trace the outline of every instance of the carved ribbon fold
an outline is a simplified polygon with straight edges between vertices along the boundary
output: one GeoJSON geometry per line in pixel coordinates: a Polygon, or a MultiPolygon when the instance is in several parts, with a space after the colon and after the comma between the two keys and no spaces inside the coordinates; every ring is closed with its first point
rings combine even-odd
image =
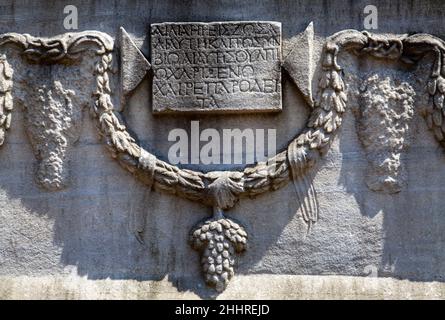
{"type": "Polygon", "coordinates": [[[154,176],[156,165],[156,157],[145,150],[141,148],[141,154],[139,158],[139,162],[138,166],[142,169],[144,174],[141,178],[150,189],[153,184],[154,180],[154,176]]]}
{"type": "Polygon", "coordinates": [[[308,225],[308,229],[318,220],[319,212],[319,206],[315,189],[307,174],[308,164],[310,161],[306,150],[303,146],[299,146],[295,141],[288,146],[288,159],[291,170],[292,181],[297,195],[297,199],[300,205],[303,219],[308,225]]]}
{"type": "MultiPolygon", "coordinates": [[[[141,174],[140,178],[144,183],[147,187],[144,196],[144,203],[148,203],[146,198],[149,198],[151,194],[152,188],[154,181],[154,176],[156,164],[156,157],[145,150],[141,148],[141,154],[138,160],[138,167],[143,170],[143,174],[141,174]]],[[[133,231],[137,239],[140,243],[144,243],[143,238],[144,233],[145,229],[146,221],[147,214],[150,206],[145,206],[139,210],[135,210],[134,219],[133,231]]]]}

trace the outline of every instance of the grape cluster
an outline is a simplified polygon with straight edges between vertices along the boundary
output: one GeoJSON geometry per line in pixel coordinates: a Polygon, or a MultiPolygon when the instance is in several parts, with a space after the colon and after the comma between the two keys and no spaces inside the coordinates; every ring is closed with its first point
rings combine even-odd
{"type": "Polygon", "coordinates": [[[225,218],[215,218],[199,223],[193,230],[190,237],[190,242],[193,248],[201,252],[201,264],[206,283],[210,286],[215,288],[218,292],[223,291],[234,274],[234,253],[245,251],[247,242],[247,234],[243,227],[229,219],[225,218]]]}

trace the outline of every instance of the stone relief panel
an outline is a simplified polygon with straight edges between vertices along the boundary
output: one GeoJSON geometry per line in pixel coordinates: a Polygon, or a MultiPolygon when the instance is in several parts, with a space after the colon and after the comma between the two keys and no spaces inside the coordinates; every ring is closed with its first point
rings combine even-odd
{"type": "Polygon", "coordinates": [[[179,23],[163,23],[151,25],[151,50],[153,74],[153,112],[187,111],[192,112],[242,112],[279,111],[281,107],[281,24],[276,22],[256,22],[179,23]]]}
{"type": "MultiPolygon", "coordinates": [[[[301,204],[305,207],[302,218],[309,227],[318,221],[319,215],[315,189],[308,178],[320,163],[320,159],[328,152],[335,137],[341,126],[348,104],[347,90],[344,80],[344,70],[337,60],[340,52],[362,58],[370,57],[417,65],[426,54],[433,52],[437,55],[428,85],[428,93],[432,101],[426,112],[426,119],[439,141],[443,141],[443,77],[442,58],[445,47],[443,41],[430,35],[374,35],[353,30],[344,30],[326,39],[321,63],[322,67],[317,79],[317,92],[312,94],[310,81],[294,81],[311,107],[311,114],[303,131],[296,135],[285,149],[269,159],[238,171],[217,171],[203,172],[184,169],[162,160],[142,147],[125,124],[123,114],[114,107],[113,64],[116,48],[110,35],[94,31],[66,34],[52,38],[36,38],[29,35],[7,34],[0,36],[0,46],[14,46],[27,61],[38,65],[55,67],[61,65],[69,68],[84,55],[90,54],[90,72],[88,78],[95,82],[94,91],[87,93],[79,87],[74,91],[59,79],[47,79],[41,83],[25,80],[26,86],[32,85],[32,91],[27,90],[23,97],[27,133],[39,163],[36,180],[49,191],[64,188],[68,176],[65,161],[69,147],[77,139],[83,104],[75,101],[79,97],[92,97],[90,104],[92,117],[96,123],[99,136],[113,159],[143,183],[150,190],[157,190],[203,204],[211,209],[211,217],[192,228],[189,240],[190,245],[201,254],[201,266],[206,283],[221,293],[234,275],[235,254],[246,250],[248,237],[245,227],[226,216],[226,212],[244,198],[254,198],[262,194],[277,190],[292,181],[301,204]]],[[[409,131],[414,111],[415,90],[408,82],[395,80],[395,76],[383,78],[379,75],[370,74],[359,89],[364,108],[359,110],[359,135],[371,164],[367,184],[373,190],[393,193],[399,191],[405,180],[399,154],[409,146],[409,131]]],[[[312,59],[300,60],[302,53],[294,48],[299,41],[306,41],[305,50],[312,52],[313,30],[310,25],[302,35],[291,43],[281,64],[281,56],[279,24],[257,22],[253,26],[265,32],[272,58],[259,61],[259,77],[271,77],[278,81],[270,99],[260,99],[267,102],[266,108],[281,109],[281,89],[278,84],[281,80],[281,71],[276,68],[282,65],[292,78],[299,78],[302,69],[313,73],[312,59]]],[[[120,50],[132,50],[131,55],[121,51],[121,93],[128,95],[148,73],[150,66],[153,73],[154,109],[185,109],[198,106],[195,98],[203,93],[191,95],[191,100],[177,98],[170,92],[167,100],[156,100],[160,84],[159,73],[161,63],[155,63],[160,56],[170,56],[166,49],[153,48],[151,66],[124,31],[120,29],[120,50]],[[137,81],[131,78],[131,70],[141,65],[145,67],[136,75],[137,81]]],[[[3,134],[11,125],[13,72],[5,56],[0,56],[0,85],[1,129],[3,134]]],[[[193,27],[199,31],[201,26],[209,32],[211,24],[172,24],[179,30],[190,33],[193,27]]],[[[219,31],[227,25],[245,26],[250,23],[216,23],[219,31]]],[[[221,99],[239,108],[243,105],[223,95],[221,99]]],[[[169,43],[160,32],[151,40],[169,43]]],[[[140,234],[147,220],[141,218],[136,230],[140,234]]],[[[168,24],[152,25],[152,36],[157,29],[167,28],[168,24]]],[[[177,88],[181,87],[183,82],[177,81],[177,88]]],[[[255,102],[258,97],[254,96],[249,102],[255,102]]],[[[194,70],[187,65],[187,72],[194,70]]],[[[208,111],[215,107],[203,107],[208,111]]],[[[196,50],[186,51],[196,54],[196,50]]]]}

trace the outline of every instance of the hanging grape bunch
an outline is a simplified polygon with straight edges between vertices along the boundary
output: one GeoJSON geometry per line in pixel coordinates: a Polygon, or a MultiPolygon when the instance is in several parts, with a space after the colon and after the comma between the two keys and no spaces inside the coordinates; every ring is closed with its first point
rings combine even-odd
{"type": "Polygon", "coordinates": [[[226,288],[228,283],[234,274],[235,253],[241,253],[246,249],[247,239],[247,234],[242,226],[225,217],[215,217],[200,223],[193,229],[190,238],[190,242],[193,249],[201,252],[201,264],[206,283],[210,286],[215,288],[218,292],[222,292],[226,288]]]}

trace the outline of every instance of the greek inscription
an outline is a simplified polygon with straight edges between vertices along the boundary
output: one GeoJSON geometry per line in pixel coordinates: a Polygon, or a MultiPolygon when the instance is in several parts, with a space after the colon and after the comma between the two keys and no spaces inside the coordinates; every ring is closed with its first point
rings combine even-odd
{"type": "Polygon", "coordinates": [[[152,65],[154,77],[153,82],[153,112],[186,111],[196,112],[217,111],[281,111],[281,24],[273,22],[222,22],[220,23],[167,23],[155,24],[151,26],[152,65]]]}

